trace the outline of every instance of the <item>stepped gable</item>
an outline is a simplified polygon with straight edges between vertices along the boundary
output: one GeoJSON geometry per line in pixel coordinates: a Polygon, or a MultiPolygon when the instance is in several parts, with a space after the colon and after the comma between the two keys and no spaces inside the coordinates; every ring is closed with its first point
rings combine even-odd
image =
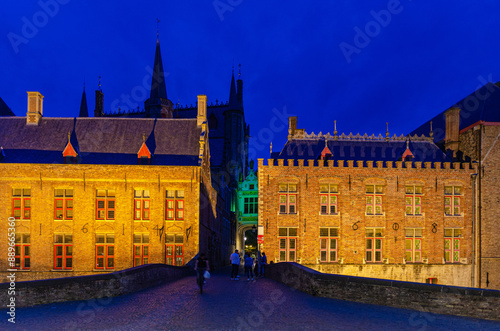
{"type": "Polygon", "coordinates": [[[148,146],[154,146],[151,165],[198,165],[199,155],[199,140],[203,129],[197,126],[196,119],[164,119],[92,118],[42,118],[39,125],[35,127],[26,125],[26,117],[16,117],[0,119],[0,145],[4,150],[6,155],[1,162],[8,163],[62,163],[61,154],[68,142],[68,132],[72,133],[71,142],[77,141],[81,164],[137,164],[137,154],[143,142],[142,136],[144,132],[148,146]]]}

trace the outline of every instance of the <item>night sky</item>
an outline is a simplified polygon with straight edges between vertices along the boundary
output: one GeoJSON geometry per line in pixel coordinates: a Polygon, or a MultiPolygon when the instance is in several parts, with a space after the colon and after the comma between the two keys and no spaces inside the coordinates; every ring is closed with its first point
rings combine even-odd
{"type": "Polygon", "coordinates": [[[298,115],[298,127],[310,132],[332,132],[335,119],[339,133],[385,134],[387,120],[391,134],[405,134],[457,102],[487,82],[500,80],[499,1],[445,1],[433,2],[416,0],[364,1],[315,1],[314,5],[304,1],[217,0],[191,1],[112,1],[43,0],[10,2],[4,6],[0,29],[1,70],[0,95],[17,116],[26,116],[27,91],[40,91],[44,96],[44,117],[73,117],[78,115],[83,86],[85,80],[89,113],[93,114],[95,90],[101,75],[105,111],[143,107],[149,93],[154,56],[158,17],[160,41],[168,96],[175,104],[195,104],[197,94],[207,94],[209,102],[228,101],[232,64],[237,75],[240,62],[244,89],[245,114],[251,130],[250,157],[268,158],[271,140],[275,151],[281,149],[286,140],[288,115],[298,115]]]}

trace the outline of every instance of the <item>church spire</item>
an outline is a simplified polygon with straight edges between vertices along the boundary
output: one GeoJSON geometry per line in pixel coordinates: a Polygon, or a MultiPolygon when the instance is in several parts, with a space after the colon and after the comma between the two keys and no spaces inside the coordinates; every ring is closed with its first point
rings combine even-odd
{"type": "Polygon", "coordinates": [[[157,38],[155,55],[150,95],[150,98],[145,101],[146,117],[154,117],[173,118],[173,103],[167,99],[167,94],[166,90],[165,79],[160,48],[159,35],[159,31],[157,26],[157,38]]]}
{"type": "Polygon", "coordinates": [[[84,85],[83,91],[82,95],[80,108],[79,117],[88,117],[88,110],[86,96],[85,87],[85,83],[84,85]]]}
{"type": "Polygon", "coordinates": [[[230,88],[229,101],[229,109],[231,110],[235,110],[239,108],[238,105],[238,100],[237,96],[235,80],[234,75],[234,67],[233,65],[231,84],[230,88]]]}
{"type": "Polygon", "coordinates": [[[157,39],[155,55],[152,80],[150,96],[151,99],[158,98],[167,99],[166,85],[165,84],[161,53],[160,48],[160,43],[157,35],[157,39]]]}

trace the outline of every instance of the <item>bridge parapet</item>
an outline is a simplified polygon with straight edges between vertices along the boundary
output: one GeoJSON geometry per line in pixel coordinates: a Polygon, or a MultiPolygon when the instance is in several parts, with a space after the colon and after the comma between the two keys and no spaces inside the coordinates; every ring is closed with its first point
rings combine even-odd
{"type": "Polygon", "coordinates": [[[431,313],[455,315],[494,320],[500,320],[500,291],[483,289],[419,283],[360,277],[321,273],[296,263],[277,263],[266,266],[266,277],[270,278],[284,284],[312,295],[356,302],[410,309],[431,313]]]}

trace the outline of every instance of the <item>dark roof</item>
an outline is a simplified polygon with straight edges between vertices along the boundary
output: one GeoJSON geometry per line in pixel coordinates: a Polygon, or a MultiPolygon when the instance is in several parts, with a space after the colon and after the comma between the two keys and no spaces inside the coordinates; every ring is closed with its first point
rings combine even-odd
{"type": "Polygon", "coordinates": [[[12,111],[3,100],[0,96],[0,117],[5,116],[15,116],[15,115],[12,111]]]}
{"type": "Polygon", "coordinates": [[[26,117],[6,117],[0,119],[0,144],[5,152],[4,163],[63,163],[62,153],[68,141],[68,132],[71,132],[71,142],[73,146],[80,154],[80,164],[137,164],[137,154],[143,142],[143,133],[145,133],[147,147],[153,155],[151,165],[198,165],[199,155],[199,143],[201,128],[197,127],[196,119],[144,119],[116,118],[42,118],[38,126],[34,125],[26,125],[26,117]]]}
{"type": "MultiPolygon", "coordinates": [[[[336,140],[328,140],[328,147],[332,154],[330,158],[334,160],[375,161],[396,161],[400,160],[407,146],[406,140],[401,139],[386,141],[372,141],[366,140],[362,141],[350,140],[336,140]]],[[[276,158],[285,160],[292,159],[296,160],[301,159],[318,159],[325,146],[325,141],[322,137],[315,139],[297,139],[289,140],[276,158]]],[[[412,161],[423,162],[435,162],[450,161],[447,157],[433,142],[427,141],[410,141],[409,144],[410,149],[414,156],[412,161]]],[[[277,153],[273,152],[273,158],[277,153]]]]}
{"type": "MultiPolygon", "coordinates": [[[[460,107],[460,123],[459,128],[462,130],[480,121],[489,122],[500,122],[500,88],[496,85],[490,82],[453,105],[460,107]]],[[[421,125],[410,133],[412,135],[416,134],[420,135],[424,134],[428,136],[430,131],[430,120],[432,124],[435,142],[442,141],[445,137],[445,115],[446,109],[433,118],[421,125]]]]}

